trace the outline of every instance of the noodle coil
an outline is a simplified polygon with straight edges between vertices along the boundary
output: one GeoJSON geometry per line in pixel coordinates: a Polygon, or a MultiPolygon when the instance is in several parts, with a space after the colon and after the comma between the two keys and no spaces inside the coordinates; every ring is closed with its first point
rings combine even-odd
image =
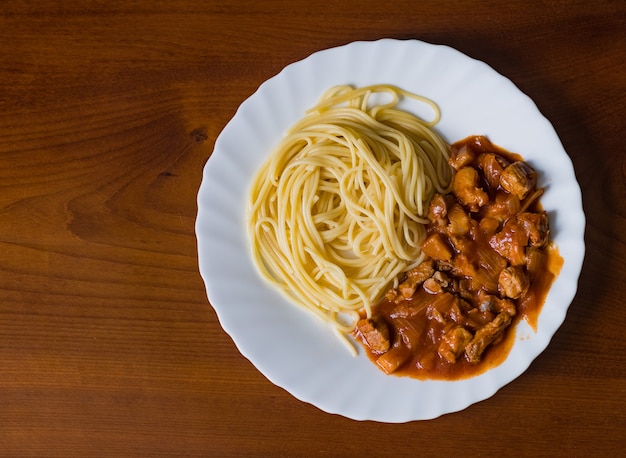
{"type": "Polygon", "coordinates": [[[449,164],[449,145],[432,129],[439,119],[439,109],[431,100],[388,85],[375,85],[356,89],[349,86],[335,86],[325,92],[317,104],[291,127],[254,178],[250,191],[247,212],[247,224],[255,262],[264,278],[283,292],[290,300],[332,323],[340,333],[351,333],[362,309],[369,317],[371,308],[390,286],[397,286],[398,275],[423,261],[420,245],[425,236],[426,215],[430,200],[435,192],[443,194],[449,192],[452,173],[449,164]],[[426,121],[396,107],[401,98],[411,98],[430,106],[436,115],[432,121],[426,121]],[[374,94],[392,99],[386,103],[374,103],[374,94]]]}

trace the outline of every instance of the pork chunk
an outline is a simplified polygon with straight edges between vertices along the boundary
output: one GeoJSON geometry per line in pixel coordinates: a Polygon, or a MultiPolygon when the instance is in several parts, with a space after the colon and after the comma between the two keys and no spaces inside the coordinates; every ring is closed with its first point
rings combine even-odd
{"type": "Polygon", "coordinates": [[[500,182],[501,187],[507,191],[515,195],[522,201],[532,189],[534,189],[537,181],[537,173],[532,168],[522,161],[516,161],[504,169],[505,170],[501,173],[500,182]]]}
{"type": "Polygon", "coordinates": [[[448,213],[449,220],[449,224],[447,228],[448,233],[452,235],[458,236],[467,234],[471,228],[471,220],[460,205],[456,204],[450,208],[450,210],[448,213]]]}
{"type": "Polygon", "coordinates": [[[432,260],[427,260],[407,272],[407,278],[410,278],[419,283],[420,283],[431,277],[435,271],[433,265],[434,264],[432,260]]]}
{"type": "Polygon", "coordinates": [[[438,348],[438,354],[443,358],[450,363],[455,363],[457,359],[463,352],[465,348],[472,338],[472,334],[466,329],[460,326],[457,326],[446,332],[438,348]]]}
{"type": "Polygon", "coordinates": [[[498,291],[504,296],[513,299],[518,299],[528,290],[530,283],[528,278],[521,266],[512,266],[506,268],[501,271],[498,280],[498,291]]]}
{"type": "Polygon", "coordinates": [[[448,206],[452,204],[451,200],[449,197],[439,194],[435,194],[431,200],[429,207],[428,217],[433,224],[440,226],[445,226],[447,223],[447,218],[448,206]]]}
{"type": "Polygon", "coordinates": [[[390,347],[390,333],[388,324],[383,319],[376,317],[372,318],[367,318],[358,321],[356,326],[364,342],[373,353],[380,354],[387,352],[390,347]]]}
{"type": "Polygon", "coordinates": [[[532,247],[541,247],[547,243],[549,236],[549,224],[547,214],[544,212],[538,213],[524,212],[517,215],[517,222],[525,231],[529,241],[529,245],[532,247]]]}
{"type": "Polygon", "coordinates": [[[528,237],[525,230],[518,224],[516,220],[512,218],[506,222],[501,231],[492,236],[489,240],[489,245],[501,256],[509,261],[514,266],[526,264],[525,249],[528,243],[528,237]]]}
{"type": "Polygon", "coordinates": [[[505,159],[492,153],[482,153],[477,160],[477,165],[482,171],[486,181],[492,189],[497,189],[500,183],[501,175],[505,167],[509,165],[505,160],[505,159]]]}
{"type": "Polygon", "coordinates": [[[479,187],[479,176],[477,171],[471,167],[463,167],[455,174],[453,182],[453,193],[462,204],[472,212],[476,212],[481,207],[489,202],[489,198],[486,192],[479,187]]]}
{"type": "Polygon", "coordinates": [[[419,286],[431,277],[435,272],[432,260],[426,260],[406,273],[406,278],[399,284],[394,296],[392,297],[388,296],[388,299],[398,301],[411,298],[419,286]]]}
{"type": "Polygon", "coordinates": [[[465,352],[468,360],[471,363],[476,363],[480,362],[482,355],[488,346],[504,332],[511,322],[512,318],[510,314],[506,312],[501,312],[491,321],[477,331],[472,339],[465,348],[465,352]]]}
{"type": "Polygon", "coordinates": [[[468,165],[475,159],[476,155],[472,148],[464,144],[461,148],[457,149],[453,149],[452,153],[452,157],[448,161],[451,166],[458,170],[463,167],[468,165]]]}

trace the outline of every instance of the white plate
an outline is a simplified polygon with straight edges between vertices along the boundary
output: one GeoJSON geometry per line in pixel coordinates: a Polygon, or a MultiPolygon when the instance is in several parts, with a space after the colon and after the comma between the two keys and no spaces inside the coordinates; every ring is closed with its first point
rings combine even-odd
{"type": "MultiPolygon", "coordinates": [[[[271,381],[296,397],[325,411],[354,419],[394,422],[428,419],[459,410],[491,396],[500,388],[520,375],[545,348],[560,325],[575,294],[584,255],[584,217],[580,191],[571,162],[550,122],[541,115],[533,101],[517,89],[512,83],[485,64],[448,47],[413,40],[405,41],[384,39],[372,42],[358,42],[318,52],[289,66],[265,83],[243,103],[217,139],[214,151],[206,165],[198,197],[197,235],[200,272],[205,282],[208,296],[224,330],[231,336],[239,350],[271,381]],[[252,262],[245,226],[245,202],[252,177],[288,127],[304,115],[328,87],[340,84],[363,85],[389,83],[433,99],[441,107],[442,117],[437,129],[450,143],[473,134],[486,134],[495,144],[522,155],[541,173],[540,185],[548,187],[541,201],[549,213],[553,237],[564,260],[564,267],[553,285],[539,318],[536,333],[523,321],[517,328],[516,342],[504,364],[473,378],[456,382],[426,381],[385,375],[363,354],[352,357],[327,325],[286,301],[284,297],[261,279],[252,262]]],[[[420,108],[408,105],[407,109],[418,112],[420,108]]]]}

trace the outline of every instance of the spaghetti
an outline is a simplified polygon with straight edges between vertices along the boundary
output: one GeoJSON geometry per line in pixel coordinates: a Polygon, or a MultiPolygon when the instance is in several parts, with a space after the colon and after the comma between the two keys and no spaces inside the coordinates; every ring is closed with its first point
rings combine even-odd
{"type": "Polygon", "coordinates": [[[426,233],[428,203],[435,192],[444,194],[449,191],[452,173],[448,163],[449,147],[432,128],[439,120],[439,109],[432,101],[390,85],[375,85],[356,89],[349,86],[331,87],[302,119],[292,126],[254,178],[249,197],[247,221],[254,259],[262,275],[294,302],[332,323],[340,334],[352,332],[362,309],[370,316],[372,304],[376,303],[390,286],[396,286],[399,274],[419,264],[423,258],[420,247],[426,233]],[[396,107],[403,96],[431,106],[436,116],[429,123],[396,107]],[[374,95],[392,96],[388,103],[374,103],[374,95]]]}

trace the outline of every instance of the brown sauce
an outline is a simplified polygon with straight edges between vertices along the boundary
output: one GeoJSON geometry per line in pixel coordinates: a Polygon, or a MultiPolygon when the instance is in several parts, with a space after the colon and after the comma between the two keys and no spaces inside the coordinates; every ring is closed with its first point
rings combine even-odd
{"type": "Polygon", "coordinates": [[[515,341],[515,327],[522,318],[535,330],[539,314],[552,283],[562,267],[563,260],[549,238],[548,219],[540,204],[541,189],[536,187],[537,173],[517,155],[492,144],[486,137],[472,136],[452,145],[451,165],[456,169],[452,192],[446,196],[436,195],[430,205],[426,239],[422,245],[426,258],[418,267],[406,273],[398,288],[390,290],[384,299],[373,307],[372,316],[359,321],[355,335],[363,345],[370,359],[386,373],[423,379],[455,380],[474,376],[500,364],[505,360],[515,341]]]}

